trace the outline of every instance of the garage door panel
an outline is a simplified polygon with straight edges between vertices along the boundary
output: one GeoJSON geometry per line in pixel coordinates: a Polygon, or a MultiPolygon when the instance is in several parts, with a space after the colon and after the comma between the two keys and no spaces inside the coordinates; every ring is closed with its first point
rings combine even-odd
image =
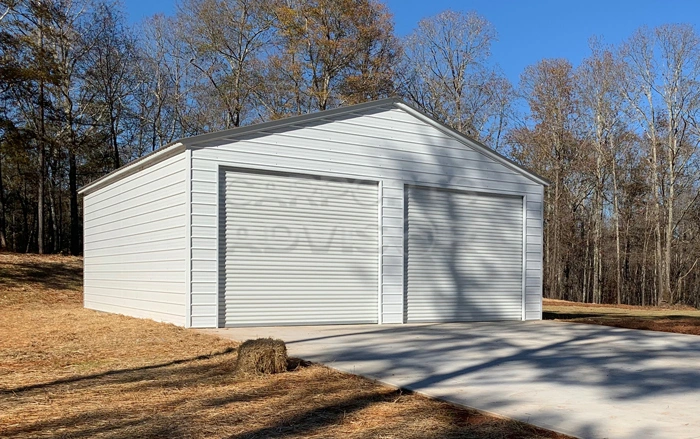
{"type": "MultiPolygon", "coordinates": [[[[503,215],[503,219],[507,221],[515,218],[511,209],[518,207],[518,205],[510,202],[500,203],[495,202],[486,204],[471,201],[465,202],[459,200],[455,201],[454,194],[450,194],[450,197],[446,197],[422,198],[414,199],[414,203],[425,203],[443,211],[449,212],[457,217],[461,215],[472,216],[472,213],[485,213],[494,212],[503,215]]],[[[418,212],[419,218],[430,218],[431,216],[429,212],[418,212]]]]}
{"type": "MultiPolygon", "coordinates": [[[[282,204],[266,205],[243,203],[238,203],[238,207],[245,207],[248,211],[243,211],[246,217],[257,218],[261,217],[265,219],[269,213],[285,213],[291,217],[329,219],[335,221],[343,222],[345,218],[340,218],[334,217],[332,213],[328,213],[321,211],[313,213],[308,213],[306,209],[313,208],[331,207],[342,208],[347,212],[353,214],[358,218],[367,218],[373,216],[362,207],[350,207],[341,203],[327,204],[317,204],[315,205],[306,203],[294,206],[286,206],[282,204]]],[[[232,218],[242,213],[241,212],[231,211],[232,218]]]]}
{"type": "MultiPolygon", "coordinates": [[[[430,262],[441,263],[456,263],[460,265],[464,271],[475,270],[481,271],[480,265],[484,264],[485,261],[492,268],[499,270],[512,267],[519,268],[521,265],[516,262],[501,262],[501,259],[495,257],[485,258],[464,254],[459,255],[427,255],[423,257],[412,257],[407,260],[410,262],[420,263],[421,262],[426,263],[430,262]],[[494,267],[489,263],[498,262],[498,266],[494,267]]],[[[505,251],[502,255],[508,255],[505,251]]]]}
{"type": "Polygon", "coordinates": [[[222,247],[220,251],[220,324],[225,326],[354,323],[376,323],[378,314],[378,186],[372,183],[321,179],[313,177],[228,171],[223,173],[221,211],[219,223],[222,247]]]}
{"type": "Polygon", "coordinates": [[[408,322],[460,321],[483,320],[520,320],[522,316],[522,274],[523,216],[522,197],[510,197],[414,187],[407,187],[406,318],[408,322]]]}
{"type": "MultiPolygon", "coordinates": [[[[494,244],[493,247],[489,247],[489,244],[483,245],[474,245],[464,246],[450,251],[443,255],[433,252],[426,254],[409,256],[409,258],[423,258],[446,257],[452,259],[455,257],[469,257],[476,258],[479,260],[483,260],[486,258],[497,258],[501,254],[509,254],[513,251],[511,246],[499,246],[494,244]]],[[[421,246],[415,245],[413,249],[430,250],[433,246],[421,246]]]]}

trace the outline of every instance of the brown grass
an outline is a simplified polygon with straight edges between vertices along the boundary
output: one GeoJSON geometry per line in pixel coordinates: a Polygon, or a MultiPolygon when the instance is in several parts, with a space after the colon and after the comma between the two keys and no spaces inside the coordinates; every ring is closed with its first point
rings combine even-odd
{"type": "Polygon", "coordinates": [[[563,436],[521,423],[486,415],[420,396],[395,390],[356,376],[340,373],[319,365],[301,364],[295,371],[273,375],[245,377],[235,375],[236,344],[231,342],[166,324],[85,310],[80,307],[80,258],[0,255],[0,437],[122,438],[127,437],[207,438],[212,437],[249,438],[345,437],[352,438],[559,438],[563,436]]]}
{"type": "Polygon", "coordinates": [[[645,307],[625,305],[609,305],[587,304],[548,299],[544,299],[544,318],[580,323],[594,324],[633,329],[658,331],[696,335],[700,335],[700,310],[685,306],[678,306],[661,308],[655,307],[645,307]]]}
{"type": "Polygon", "coordinates": [[[59,305],[78,304],[82,303],[82,258],[56,255],[21,255],[9,253],[0,253],[0,306],[17,306],[47,304],[55,304],[59,305]]]}

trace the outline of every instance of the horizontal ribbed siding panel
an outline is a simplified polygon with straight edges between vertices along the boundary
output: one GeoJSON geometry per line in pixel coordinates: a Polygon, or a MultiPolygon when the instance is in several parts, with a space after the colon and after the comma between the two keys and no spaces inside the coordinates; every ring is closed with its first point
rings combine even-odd
{"type": "Polygon", "coordinates": [[[523,214],[522,197],[487,196],[469,193],[413,187],[407,187],[407,200],[406,317],[408,322],[479,321],[492,320],[520,320],[522,316],[522,276],[523,214]]]}
{"type": "Polygon", "coordinates": [[[376,184],[311,178],[295,175],[263,174],[229,170],[224,172],[220,191],[222,211],[219,219],[222,247],[220,251],[221,266],[219,323],[224,326],[356,323],[376,323],[378,316],[378,192],[376,184]]]}
{"type": "MultiPolygon", "coordinates": [[[[154,180],[163,181],[161,187],[165,188],[170,184],[178,182],[182,180],[180,166],[184,166],[184,160],[184,155],[177,155],[149,167],[147,172],[138,172],[122,179],[114,183],[99,189],[100,195],[93,200],[95,205],[98,209],[88,214],[94,214],[98,215],[103,208],[116,205],[131,200],[140,200],[143,195],[149,192],[147,187],[152,186],[154,180]],[[183,164],[173,167],[174,162],[182,162],[183,164]]],[[[97,191],[86,195],[86,197],[92,197],[97,191]]]]}
{"type": "Polygon", "coordinates": [[[154,220],[158,220],[175,216],[180,216],[183,209],[185,195],[184,191],[173,194],[169,194],[164,198],[156,202],[139,205],[131,205],[127,202],[119,212],[114,212],[93,220],[89,220],[89,228],[85,231],[87,235],[92,235],[103,232],[105,230],[114,230],[114,222],[119,222],[122,228],[134,226],[145,225],[154,220]]]}
{"type": "Polygon", "coordinates": [[[185,325],[186,301],[186,258],[187,254],[186,229],[187,222],[185,157],[183,152],[85,196],[84,201],[84,304],[87,308],[185,325]]]}

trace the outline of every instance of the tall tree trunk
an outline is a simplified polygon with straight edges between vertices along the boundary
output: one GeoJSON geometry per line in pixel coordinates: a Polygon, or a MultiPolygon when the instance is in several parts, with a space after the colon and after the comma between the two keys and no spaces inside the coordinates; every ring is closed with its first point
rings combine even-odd
{"type": "MultiPolygon", "coordinates": [[[[545,227],[544,241],[544,265],[545,269],[544,273],[545,279],[543,279],[544,285],[544,294],[548,297],[553,297],[552,292],[551,273],[552,269],[551,268],[553,264],[551,255],[552,227],[545,227]]],[[[552,199],[551,190],[546,189],[545,192],[547,215],[546,219],[548,224],[551,225],[549,218],[552,218],[551,210],[552,208],[552,199]]]]}
{"type": "Polygon", "coordinates": [[[44,143],[46,138],[45,127],[45,97],[43,80],[40,81],[40,127],[39,152],[39,173],[38,188],[37,211],[37,249],[39,254],[44,254],[44,209],[45,185],[45,170],[46,166],[45,147],[44,143]]]}
{"type": "Polygon", "coordinates": [[[661,204],[660,193],[661,191],[658,172],[657,141],[655,136],[651,136],[652,168],[652,176],[653,206],[654,210],[653,214],[655,239],[655,258],[656,272],[655,305],[658,305],[660,300],[660,291],[663,291],[665,282],[665,276],[664,263],[662,255],[662,238],[661,231],[662,227],[661,204]]]}
{"type": "Polygon", "coordinates": [[[671,117],[669,132],[669,144],[667,150],[667,156],[669,177],[668,186],[668,193],[666,201],[666,223],[664,253],[664,258],[665,276],[663,281],[662,298],[662,302],[667,303],[673,302],[671,286],[671,264],[674,222],[675,181],[676,175],[675,158],[677,147],[677,139],[675,134],[676,128],[675,120],[671,117]]]}
{"type": "Polygon", "coordinates": [[[30,233],[29,214],[29,208],[28,204],[29,200],[27,186],[28,184],[26,178],[23,183],[23,196],[21,201],[22,207],[22,235],[23,241],[20,240],[18,243],[18,247],[22,251],[28,252],[31,240],[29,237],[30,233]]]}
{"type": "Polygon", "coordinates": [[[2,154],[0,154],[0,249],[7,249],[6,228],[6,218],[5,195],[3,181],[3,177],[2,168],[3,164],[2,159],[2,154]]]}
{"type": "Polygon", "coordinates": [[[582,240],[585,244],[585,252],[583,260],[583,268],[581,284],[581,302],[586,303],[590,301],[588,300],[589,294],[589,270],[588,270],[590,262],[590,232],[586,231],[582,226],[581,231],[582,237],[581,235],[582,240]]]}
{"type": "Polygon", "coordinates": [[[655,268],[656,276],[654,300],[654,304],[658,305],[660,298],[660,291],[663,291],[665,275],[664,264],[662,254],[662,236],[661,232],[663,219],[661,213],[661,205],[662,201],[661,197],[662,183],[659,178],[658,145],[659,145],[656,128],[656,115],[653,96],[652,89],[646,89],[645,95],[649,108],[649,115],[647,119],[647,135],[650,143],[651,157],[651,174],[653,198],[653,214],[655,241],[655,268]]]}
{"type": "Polygon", "coordinates": [[[623,295],[625,303],[631,305],[638,303],[635,301],[633,302],[631,287],[631,273],[630,264],[631,242],[630,236],[629,223],[627,223],[625,229],[625,246],[623,266],[623,272],[622,277],[623,281],[623,295]]]}
{"type": "Polygon", "coordinates": [[[113,111],[110,107],[110,140],[112,145],[113,161],[113,165],[115,170],[119,168],[121,165],[119,150],[117,130],[117,122],[113,116],[113,111]]]}
{"type": "Polygon", "coordinates": [[[70,212],[70,250],[72,255],[80,255],[80,226],[78,208],[77,183],[77,171],[76,158],[74,152],[70,150],[69,155],[69,172],[70,212]]]}
{"type": "Polygon", "coordinates": [[[641,305],[645,307],[646,301],[646,290],[647,284],[646,280],[647,272],[647,255],[649,235],[646,231],[646,228],[649,223],[648,218],[648,209],[645,209],[645,219],[644,223],[645,225],[645,229],[642,256],[642,273],[641,296],[641,305]]]}
{"type": "MultiPolygon", "coordinates": [[[[64,214],[63,191],[58,191],[58,200],[57,204],[58,208],[58,212],[59,224],[63,225],[65,223],[64,219],[65,215],[64,214]]],[[[64,250],[65,237],[62,229],[61,228],[58,238],[57,247],[62,250],[64,250]]]]}
{"type": "Polygon", "coordinates": [[[603,208],[602,197],[602,186],[603,182],[602,163],[602,159],[599,153],[596,162],[596,187],[594,195],[593,222],[593,239],[592,294],[594,303],[601,303],[602,295],[602,287],[601,283],[602,275],[602,257],[601,252],[603,208]]]}
{"type": "Polygon", "coordinates": [[[618,193],[617,170],[615,157],[613,154],[611,163],[613,184],[613,211],[615,226],[616,250],[616,299],[618,305],[622,303],[622,282],[621,259],[620,230],[620,221],[618,193]]]}
{"type": "Polygon", "coordinates": [[[560,232],[560,222],[561,220],[559,215],[560,211],[559,207],[560,203],[560,172],[557,164],[557,169],[555,173],[555,185],[554,208],[553,222],[554,224],[554,231],[553,256],[551,261],[553,273],[552,286],[556,291],[554,296],[558,299],[562,299],[562,281],[561,270],[560,249],[561,245],[560,232]]]}
{"type": "Polygon", "coordinates": [[[60,230],[60,220],[56,214],[56,202],[55,200],[56,186],[52,181],[48,194],[49,202],[48,202],[50,222],[51,230],[50,251],[55,253],[61,249],[58,245],[60,230]]]}
{"type": "Polygon", "coordinates": [[[596,182],[594,190],[594,203],[592,211],[593,223],[593,239],[592,294],[594,303],[601,303],[602,295],[602,253],[601,248],[602,234],[604,177],[603,170],[604,164],[603,160],[604,156],[603,147],[604,138],[603,131],[603,119],[601,115],[601,108],[602,104],[599,99],[596,109],[596,121],[595,119],[596,133],[595,145],[597,152],[595,174],[596,182]]]}
{"type": "MultiPolygon", "coordinates": [[[[42,77],[39,82],[40,89],[39,100],[40,122],[39,156],[39,174],[38,189],[37,212],[37,249],[39,254],[44,254],[44,212],[43,208],[45,192],[45,170],[46,166],[45,147],[46,136],[45,125],[45,84],[42,77]]],[[[41,56],[44,57],[44,47],[43,18],[40,17],[39,26],[39,43],[41,56]]]]}

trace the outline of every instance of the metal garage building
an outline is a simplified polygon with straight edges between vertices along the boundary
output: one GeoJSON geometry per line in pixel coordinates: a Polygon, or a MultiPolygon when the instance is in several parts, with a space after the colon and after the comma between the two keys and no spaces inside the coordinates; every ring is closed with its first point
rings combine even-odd
{"type": "Polygon", "coordinates": [[[386,323],[540,319],[542,290],[542,228],[544,179],[516,165],[486,147],[446,127],[400,101],[389,99],[179,140],[84,187],[84,303],[87,308],[159,320],[189,327],[363,323],[386,323]]]}

